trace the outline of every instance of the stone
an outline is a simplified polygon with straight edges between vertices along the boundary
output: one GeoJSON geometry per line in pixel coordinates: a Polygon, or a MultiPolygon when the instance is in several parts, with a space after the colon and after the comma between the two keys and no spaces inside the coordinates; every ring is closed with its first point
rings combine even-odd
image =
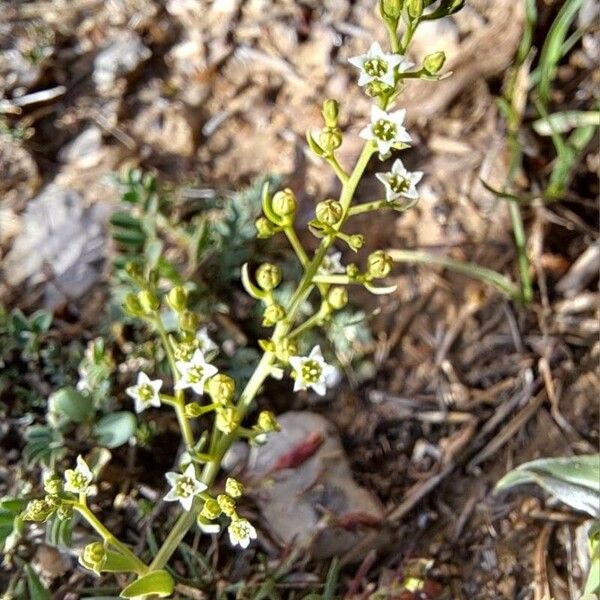
{"type": "Polygon", "coordinates": [[[254,495],[263,517],[273,536],[284,544],[307,548],[317,560],[345,553],[362,539],[366,532],[379,529],[384,517],[384,509],[376,496],[355,482],[338,434],[330,421],[316,413],[291,411],[277,417],[282,431],[269,434],[266,445],[252,448],[244,476],[250,493],[254,495]]]}

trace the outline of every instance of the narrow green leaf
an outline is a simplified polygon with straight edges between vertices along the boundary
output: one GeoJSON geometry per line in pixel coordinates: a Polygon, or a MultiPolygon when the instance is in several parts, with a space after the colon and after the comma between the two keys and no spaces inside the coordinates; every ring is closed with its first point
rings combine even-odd
{"type": "Polygon", "coordinates": [[[118,228],[113,231],[112,236],[115,241],[121,244],[129,246],[142,246],[146,239],[146,234],[142,231],[133,230],[118,228]]]}
{"type": "Polygon", "coordinates": [[[39,577],[32,567],[28,564],[24,564],[23,568],[24,568],[27,580],[27,584],[29,593],[29,600],[51,600],[51,597],[49,593],[45,588],[39,578],[39,577]]]}
{"type": "Polygon", "coordinates": [[[171,575],[167,571],[161,570],[151,572],[128,585],[119,595],[123,598],[142,598],[154,594],[161,598],[168,597],[173,593],[174,587],[174,581],[171,575]]]}
{"type": "Polygon", "coordinates": [[[117,211],[111,215],[110,222],[112,226],[117,227],[121,227],[125,229],[140,230],[140,232],[142,228],[141,221],[137,218],[133,216],[127,211],[117,211]]]}

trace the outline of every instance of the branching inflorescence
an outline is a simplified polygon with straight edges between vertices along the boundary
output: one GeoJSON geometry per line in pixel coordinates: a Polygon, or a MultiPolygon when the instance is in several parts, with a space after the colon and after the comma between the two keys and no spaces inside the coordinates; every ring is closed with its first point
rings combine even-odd
{"type": "Polygon", "coordinates": [[[344,138],[338,123],[339,102],[329,98],[323,105],[324,126],[316,136],[309,132],[306,139],[312,152],[330,165],[342,185],[338,198],[319,201],[307,228],[320,242],[312,253],[304,247],[294,229],[298,201],[290,188],[271,193],[266,185],[262,193],[263,216],[255,223],[259,239],[285,234],[303,270],[292,297],[283,302],[277,292],[283,276],[278,266],[266,262],[252,275],[247,264],[242,267],[242,282],[247,292],[264,305],[262,325],[273,329],[270,337],[259,341],[263,354],[246,385],[239,391],[234,380],[211,364],[218,350],[189,308],[186,286],[176,287],[165,293],[155,271],[130,265],[127,273],[139,291],[128,296],[123,307],[128,314],[144,321],[159,337],[169,366],[172,388],[169,394],[167,382],[142,372],[126,391],[138,413],[152,407],[170,406],[175,412],[186,450],[179,461],[179,470],[165,474],[169,489],[163,500],[179,503],[183,512],[149,563],[144,562],[102,524],[89,507],[88,500],[94,489],[94,474],[80,455],[75,468],[66,471],[63,478],[53,473],[45,479],[45,498],[30,501],[22,517],[26,520],[43,522],[53,515],[68,520],[76,511],[102,539],[85,547],[79,563],[95,572],[132,572],[136,577],[121,593],[122,597],[169,596],[174,590],[174,577],[164,568],[188,531],[196,524],[203,533],[214,534],[226,526],[231,544],[246,548],[258,534],[250,522],[238,514],[237,502],[245,489],[236,479],[229,477],[221,491],[214,486],[224,456],[235,440],[242,438],[253,444],[265,444],[269,433],[279,429],[274,414],[264,410],[250,427],[245,420],[260,388],[268,377],[292,376],[294,391],[310,389],[321,395],[337,380],[336,368],[327,364],[318,345],[303,356],[298,349],[304,332],[321,325],[348,302],[348,285],[359,285],[376,294],[390,293],[395,287],[377,285],[377,281],[389,276],[393,259],[381,249],[370,254],[363,269],[354,263],[343,266],[334,244],[344,244],[357,253],[364,244],[363,235],[344,232],[352,216],[384,209],[405,211],[418,201],[417,185],[423,173],[409,172],[399,158],[393,162],[390,170],[376,173],[383,187],[382,198],[355,205],[355,191],[374,155],[383,161],[395,151],[409,147],[412,139],[404,124],[405,110],[395,107],[408,79],[438,80],[445,58],[442,51],[426,56],[419,69],[404,57],[420,22],[441,18],[461,10],[463,0],[381,0],[378,8],[389,35],[390,51],[386,52],[375,42],[366,53],[349,60],[358,71],[358,83],[373,101],[370,120],[358,134],[365,142],[352,170],[347,172],[335,156],[344,138]],[[320,298],[320,307],[306,319],[299,309],[312,294],[320,298]],[[196,433],[195,421],[207,415],[212,416],[212,429],[196,433]],[[170,334],[163,318],[169,310],[176,315],[177,328],[170,334]]]}

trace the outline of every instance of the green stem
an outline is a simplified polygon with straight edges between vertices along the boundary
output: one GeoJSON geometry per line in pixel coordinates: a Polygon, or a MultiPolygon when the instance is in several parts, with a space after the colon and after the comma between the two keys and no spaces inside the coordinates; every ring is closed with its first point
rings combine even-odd
{"type": "Polygon", "coordinates": [[[387,252],[395,262],[398,262],[439,266],[465,275],[492,285],[501,292],[518,301],[522,297],[519,288],[506,277],[495,271],[481,266],[452,259],[433,255],[423,251],[413,250],[402,250],[394,249],[387,252]]]}
{"type": "MultiPolygon", "coordinates": [[[[321,242],[312,260],[306,264],[304,274],[291,300],[284,319],[277,324],[271,338],[274,342],[288,334],[293,325],[298,309],[314,287],[314,278],[335,238],[334,236],[326,236],[321,242]]],[[[195,521],[195,514],[193,510],[182,513],[169,533],[150,565],[151,570],[163,569],[195,521]]],[[[363,148],[350,177],[343,185],[339,199],[343,209],[343,217],[335,227],[338,232],[348,216],[348,211],[358,185],[369,161],[376,149],[372,142],[367,142],[363,148]]],[[[272,352],[265,352],[241,394],[236,407],[242,421],[265,379],[269,376],[275,357],[272,352]]],[[[204,484],[210,487],[218,475],[223,457],[236,438],[236,432],[221,437],[215,445],[213,460],[204,466],[201,479],[204,484]]]]}
{"type": "Polygon", "coordinates": [[[391,208],[393,207],[392,203],[384,199],[364,203],[351,207],[348,212],[348,216],[353,216],[380,209],[385,208],[391,208]]]}
{"type": "Polygon", "coordinates": [[[391,48],[393,53],[400,53],[401,51],[400,45],[397,33],[398,21],[384,19],[385,26],[388,32],[391,48]]]}
{"type": "Polygon", "coordinates": [[[96,517],[88,507],[85,501],[74,504],[74,509],[77,510],[88,523],[103,539],[108,544],[112,546],[136,565],[136,571],[138,575],[142,575],[148,572],[148,567],[124,544],[117,539],[96,517]]]}
{"type": "Polygon", "coordinates": [[[335,156],[332,153],[327,159],[327,161],[330,165],[336,174],[338,178],[342,184],[346,183],[348,179],[348,175],[344,170],[335,156]]]}
{"type": "Polygon", "coordinates": [[[305,267],[309,260],[303,247],[299,240],[295,231],[292,224],[284,227],[283,230],[288,239],[302,266],[305,267]]]}

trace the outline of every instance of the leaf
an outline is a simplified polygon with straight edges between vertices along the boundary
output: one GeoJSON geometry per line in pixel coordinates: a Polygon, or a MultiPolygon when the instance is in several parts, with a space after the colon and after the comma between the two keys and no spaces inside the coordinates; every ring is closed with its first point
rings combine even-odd
{"type": "Polygon", "coordinates": [[[29,600],[51,600],[51,596],[40,581],[39,577],[32,567],[28,564],[24,564],[23,568],[24,568],[27,580],[27,584],[29,593],[29,600]]]}
{"type": "Polygon", "coordinates": [[[93,402],[91,397],[82,395],[78,390],[73,387],[69,386],[60,389],[50,396],[49,401],[49,407],[50,411],[67,416],[70,420],[76,423],[81,423],[89,419],[93,411],[93,402]]]}
{"type": "Polygon", "coordinates": [[[537,88],[539,97],[544,106],[548,104],[551,83],[554,78],[557,65],[562,57],[562,49],[565,39],[573,21],[583,3],[583,0],[567,0],[563,5],[559,13],[550,28],[540,55],[540,80],[537,88]]]}
{"type": "Polygon", "coordinates": [[[45,332],[49,329],[53,319],[53,315],[47,311],[40,310],[35,312],[30,318],[30,322],[32,330],[36,332],[41,333],[45,332]]]}
{"type": "Polygon", "coordinates": [[[600,516],[600,454],[574,457],[562,458],[549,458],[532,461],[521,465],[504,476],[496,485],[497,492],[509,489],[518,485],[530,483],[537,484],[559,500],[575,509],[589,514],[595,517],[600,516]]]}
{"type": "Polygon", "coordinates": [[[124,444],[134,435],[137,427],[137,421],[134,415],[128,411],[119,411],[114,413],[108,414],[98,420],[93,429],[93,433],[99,444],[109,448],[115,448],[124,444]]]}
{"type": "Polygon", "coordinates": [[[541,118],[533,122],[533,128],[539,135],[548,136],[554,132],[561,133],[565,133],[573,129],[589,126],[600,126],[600,114],[596,111],[564,111],[551,114],[544,118],[541,118]]]}
{"type": "Polygon", "coordinates": [[[127,211],[118,211],[113,213],[110,219],[111,226],[141,231],[142,227],[141,223],[139,219],[133,216],[127,211]]]}
{"type": "Polygon", "coordinates": [[[161,570],[149,573],[130,584],[122,590],[120,596],[123,598],[143,598],[149,595],[154,594],[162,598],[170,596],[173,592],[174,588],[174,580],[167,571],[161,570]]]}
{"type": "Polygon", "coordinates": [[[74,522],[75,517],[63,519],[54,516],[47,522],[46,531],[46,540],[49,544],[61,549],[68,549],[71,545],[74,522]]]}
{"type": "Polygon", "coordinates": [[[135,230],[129,229],[118,228],[113,230],[112,236],[114,240],[124,245],[137,247],[143,245],[146,239],[146,234],[142,231],[135,230]]]}

